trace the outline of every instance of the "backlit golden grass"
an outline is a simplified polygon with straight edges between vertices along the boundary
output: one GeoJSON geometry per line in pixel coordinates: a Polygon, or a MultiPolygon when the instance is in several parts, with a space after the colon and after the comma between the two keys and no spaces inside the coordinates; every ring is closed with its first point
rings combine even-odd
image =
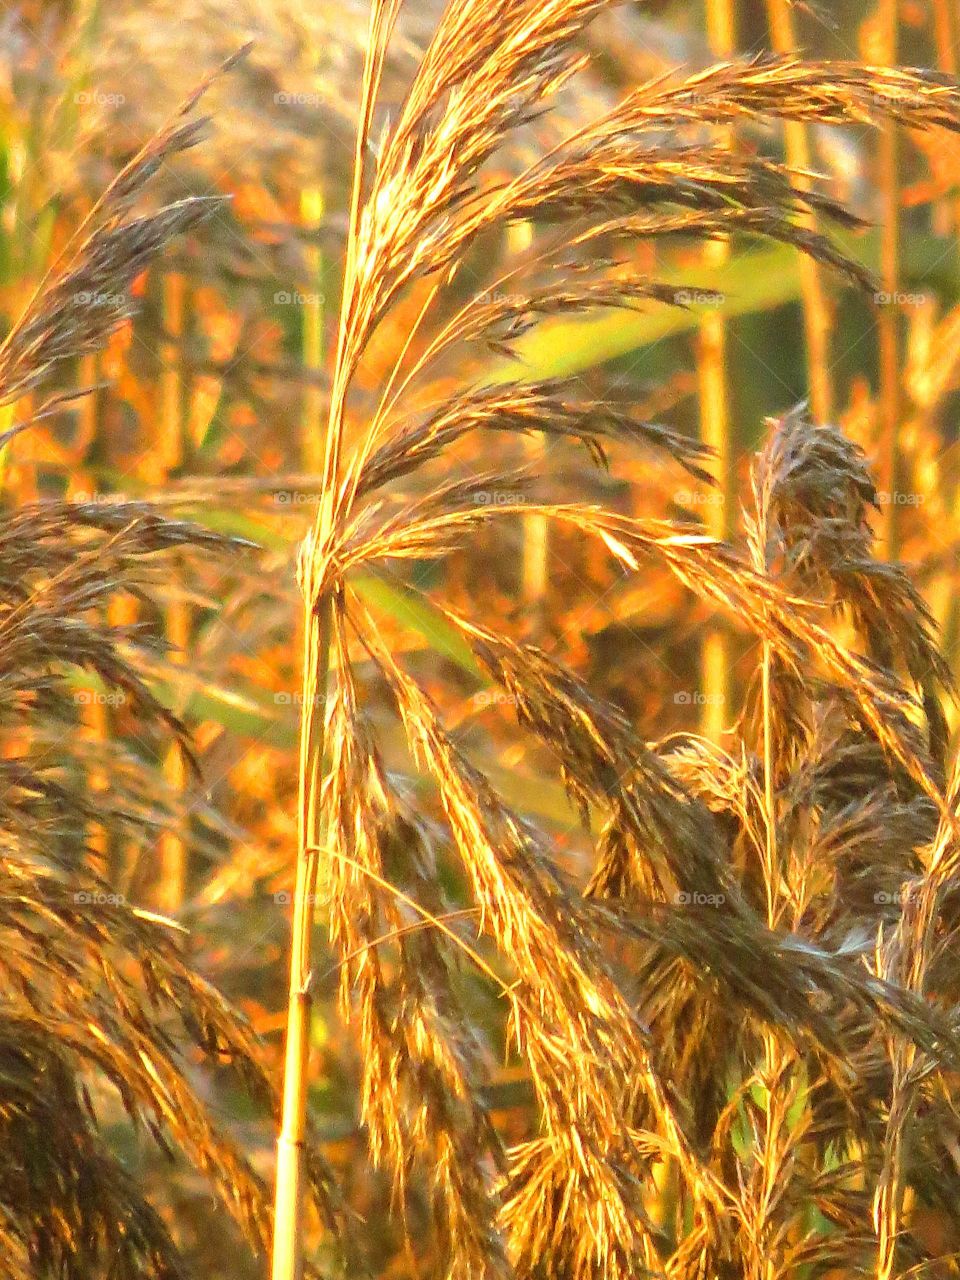
{"type": "MultiPolygon", "coordinates": [[[[9,104],[5,154],[24,207],[5,224],[9,325],[0,352],[5,498],[0,527],[2,939],[0,1274],[22,1277],[393,1275],[583,1280],[953,1275],[959,1243],[955,678],[956,478],[950,447],[958,377],[948,235],[911,267],[931,223],[956,234],[949,151],[960,124],[951,14],[884,11],[861,31],[864,49],[934,49],[942,71],[793,51],[803,11],[769,4],[771,52],[717,59],[749,15],[713,4],[681,65],[652,51],[678,34],[666,21],[595,0],[466,0],[442,7],[378,0],[343,24],[337,100],[298,101],[296,162],[278,162],[265,136],[221,170],[217,134],[269,93],[280,111],[284,68],[269,40],[211,68],[162,128],[106,81],[96,54],[111,13],[84,7],[64,18],[61,106],[27,126],[9,104]],[[47,222],[24,154],[59,156],[70,120],[73,140],[118,175],[91,198],[85,175],[47,222]],[[809,171],[829,128],[856,142],[851,180],[809,171]],[[306,186],[313,106],[334,132],[306,186]],[[71,98],[112,112],[123,134],[85,125],[71,98]],[[872,264],[868,222],[891,209],[872,264]]],[[[116,40],[160,31],[160,7],[117,21],[116,40]]],[[[193,15],[225,57],[214,5],[193,15]]]]}

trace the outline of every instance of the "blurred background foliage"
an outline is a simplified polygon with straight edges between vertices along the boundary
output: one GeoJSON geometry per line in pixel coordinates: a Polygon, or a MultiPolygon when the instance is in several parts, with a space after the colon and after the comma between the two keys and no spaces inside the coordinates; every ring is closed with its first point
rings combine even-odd
{"type": "MultiPolygon", "coordinates": [[[[0,317],[8,328],[112,175],[208,71],[250,38],[252,55],[212,89],[213,140],[163,166],[156,199],[217,192],[233,198],[136,283],[137,311],[101,354],[60,373],[61,383],[94,388],[68,410],[20,435],[2,451],[3,500],[9,507],[49,496],[103,502],[145,497],[259,546],[245,556],[188,564],[164,589],[161,626],[170,645],[151,673],[159,698],[188,723],[195,737],[203,782],[190,778],[178,755],[138,741],[123,709],[91,685],[76,704],[80,741],[119,741],[163,770],[182,801],[179,820],[147,848],[114,841],[100,851],[117,894],[175,916],[188,928],[194,964],[244,1010],[279,1061],[295,833],[297,675],[295,547],[315,515],[317,462],[327,399],[326,361],[335,327],[366,6],[358,0],[194,0],[113,0],[108,4],[63,1],[6,8],[0,26],[0,317]]],[[[543,322],[524,337],[522,371],[530,380],[572,373],[687,435],[701,431],[707,322],[723,312],[730,414],[725,445],[742,482],[765,415],[781,413],[808,396],[808,324],[821,325],[835,420],[876,459],[895,537],[943,628],[954,665],[960,643],[956,598],[960,501],[956,430],[960,368],[960,142],[939,132],[902,138],[893,192],[880,143],[869,129],[814,130],[805,139],[810,167],[871,226],[844,234],[844,248],[881,277],[877,300],[825,276],[826,311],[812,314],[798,255],[787,247],[738,243],[725,255],[639,243],[632,267],[690,291],[687,309],[650,306],[543,322]],[[896,346],[896,389],[884,381],[879,332],[886,314],[896,346]],[[897,439],[884,438],[893,396],[897,439]],[[890,278],[890,232],[899,252],[890,278]]],[[[446,560],[364,579],[366,601],[488,773],[517,807],[551,828],[575,870],[581,854],[576,816],[529,746],[518,746],[505,696],[488,690],[461,640],[431,607],[424,591],[442,579],[447,599],[480,602],[487,625],[540,643],[621,704],[649,737],[733,723],[746,703],[747,637],[725,632],[719,684],[703,651],[705,608],[655,569],[630,583],[576,538],[521,525],[487,530],[446,560]]],[[[686,2],[614,6],[585,36],[590,68],[563,92],[559,111],[519,144],[529,154],[642,78],[712,61],[703,6],[686,2]]],[[[389,1190],[370,1168],[357,1126],[355,1049],[332,1004],[337,974],[321,962],[318,985],[328,1000],[315,1024],[312,1097],[322,1140],[350,1204],[368,1219],[363,1244],[374,1275],[424,1275],[430,1260],[407,1255],[384,1210],[389,1190]]],[[[597,473],[573,446],[532,444],[516,461],[549,472],[561,493],[600,494],[624,511],[715,521],[719,505],[734,528],[735,504],[671,464],[617,448],[608,471],[597,473]]],[[[149,1181],[199,1275],[254,1275],[200,1185],[142,1144],[127,1157],[149,1181]]],[[[883,13],[868,1],[788,5],[797,48],[824,57],[886,61],[883,13]]],[[[956,5],[932,0],[903,0],[896,12],[899,61],[956,72],[960,49],[956,5]]],[[[437,10],[436,0],[408,0],[389,73],[387,97],[399,95],[437,10]]],[[[530,1133],[529,1092],[507,1054],[490,1094],[495,1119],[509,1137],[530,1133]]],[[[224,1084],[213,1099],[265,1176],[271,1171],[273,1135],[224,1084]]],[[[422,298],[415,293],[394,311],[359,379],[373,392],[401,349],[422,298]]],[[[463,298],[536,250],[536,227],[481,248],[463,298]]],[[[736,47],[747,54],[772,47],[778,4],[737,0],[736,47]]],[[[503,1054],[501,1011],[489,988],[475,980],[475,1009],[490,1028],[490,1052],[503,1054]]],[[[781,156],[787,145],[781,131],[747,125],[735,145],[781,156]]],[[[142,622],[138,599],[120,595],[110,607],[117,627],[142,622]]],[[[463,447],[462,466],[482,470],[485,442],[463,447]]],[[[492,352],[485,376],[504,377],[504,357],[492,352]]],[[[6,406],[1,431],[30,406],[6,406]]],[[[90,788],[108,785],[91,765],[90,788]]]]}

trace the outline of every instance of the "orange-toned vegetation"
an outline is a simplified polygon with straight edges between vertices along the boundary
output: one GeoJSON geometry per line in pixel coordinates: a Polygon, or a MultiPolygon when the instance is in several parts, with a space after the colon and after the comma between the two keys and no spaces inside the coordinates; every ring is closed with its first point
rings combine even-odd
{"type": "Polygon", "coordinates": [[[351,1275],[537,1278],[947,1276],[958,1270],[956,665],[958,538],[958,16],[949,0],[843,5],[708,0],[701,6],[541,0],[97,4],[24,4],[0,26],[0,282],[6,339],[0,351],[0,877],[0,1134],[0,1275],[18,1277],[250,1276],[351,1275]]]}

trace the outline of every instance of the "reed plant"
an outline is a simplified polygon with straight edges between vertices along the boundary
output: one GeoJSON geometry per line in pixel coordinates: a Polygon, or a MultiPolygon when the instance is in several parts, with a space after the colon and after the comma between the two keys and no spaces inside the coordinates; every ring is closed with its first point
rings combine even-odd
{"type": "MultiPolygon", "coordinates": [[[[129,1154],[137,1133],[149,1134],[169,1164],[191,1167],[235,1225],[235,1239],[264,1252],[270,1236],[270,1207],[262,1179],[209,1105],[199,1073],[226,1072],[267,1115],[279,1107],[266,1057],[245,1019],[197,972],[178,926],[120,894],[108,858],[111,839],[151,853],[181,815],[177,790],[165,789],[157,762],[171,741],[189,769],[194,755],[185,729],[146,678],[162,640],[146,626],[131,630],[108,624],[111,600],[133,595],[153,615],[174,557],[188,548],[210,556],[239,548],[198,525],[164,516],[144,503],[95,501],[6,503],[0,519],[0,927],[4,995],[0,1019],[0,1129],[6,1154],[0,1181],[0,1273],[11,1278],[184,1277],[188,1272],[164,1203],[150,1195],[129,1154]],[[81,732],[91,706],[108,706],[127,721],[141,752],[81,732]]],[[[131,284],[169,243],[215,211],[218,201],[192,198],[144,211],[137,207],[158,168],[201,138],[206,123],[194,111],[204,85],[165,128],[129,161],[61,252],[0,346],[0,401],[22,409],[0,441],[15,448],[26,432],[65,413],[74,397],[57,389],[57,375],[98,351],[132,312],[131,284]],[[29,395],[33,415],[21,415],[29,395]]],[[[324,1177],[313,1164],[321,1197],[324,1177]]]]}
{"type": "Polygon", "coordinates": [[[774,117],[790,123],[960,129],[960,89],[947,75],[769,54],[646,82],[511,176],[494,161],[583,69],[575,38],[604,7],[599,0],[462,0],[445,8],[402,101],[385,116],[379,92],[401,0],[374,0],[359,112],[346,256],[319,509],[299,556],[303,635],[297,855],[283,1108],[276,1186],[273,1280],[298,1279],[305,1266],[304,1210],[316,899],[323,898],[345,1017],[354,1026],[361,1065],[360,1111],[372,1160],[389,1174],[401,1225],[421,1184],[431,1231],[409,1249],[455,1277],[756,1277],[932,1274],[951,1259],[931,1253],[911,1206],[957,1203],[953,1078],[960,1056],[951,968],[958,795],[941,702],[952,685],[925,605],[902,565],[878,557],[870,520],[879,498],[863,453],[838,429],[793,412],[768,424],[739,531],[723,539],[699,524],[625,515],[595,502],[551,500],[539,477],[497,465],[491,450],[482,473],[462,464],[466,437],[572,439],[601,462],[624,448],[652,449],[702,478],[709,450],[573,380],[431,380],[445,360],[465,369],[477,348],[509,352],[538,321],[585,311],[680,304],[679,290],[630,269],[637,243],[762,237],[788,244],[875,293],[873,279],[817,226],[857,226],[856,214],[757,150],[727,145],[729,128],[774,117]],[[511,808],[449,725],[450,696],[416,679],[357,586],[361,572],[439,559],[483,527],[534,517],[602,549],[627,576],[662,570],[709,607],[727,612],[754,635],[752,696],[727,743],[687,735],[657,743],[546,651],[434,599],[437,609],[563,780],[591,857],[578,876],[547,832],[511,808]],[[463,964],[487,982],[506,1010],[506,1050],[524,1069],[535,1099],[536,1127],[507,1145],[485,1103],[491,1048],[474,1014],[463,964]],[[487,235],[534,219],[544,233],[524,278],[511,272],[458,306],[444,306],[487,235]],[[375,333],[414,288],[417,318],[372,404],[356,387],[375,333]],[[398,762],[370,696],[386,699],[405,744],[398,762]],[[656,1167],[670,1168],[675,1212],[657,1216],[656,1167]],[[404,772],[429,779],[430,801],[403,784],[404,772]],[[850,642],[837,640],[833,616],[847,619],[850,642]]]}

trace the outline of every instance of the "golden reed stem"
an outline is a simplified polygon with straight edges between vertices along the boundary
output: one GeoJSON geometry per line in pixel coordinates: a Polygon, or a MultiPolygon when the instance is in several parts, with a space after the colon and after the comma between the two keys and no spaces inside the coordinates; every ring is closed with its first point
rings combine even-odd
{"type": "MultiPolygon", "coordinates": [[[[163,316],[167,340],[164,345],[161,390],[160,448],[162,468],[165,478],[182,467],[184,461],[185,387],[182,363],[182,342],[185,331],[187,303],[187,280],[181,271],[170,271],[163,278],[163,316]]],[[[187,889],[187,848],[181,830],[168,829],[163,832],[159,841],[160,864],[158,903],[160,910],[173,915],[182,908],[187,889]]],[[[171,647],[171,660],[179,665],[186,661],[190,642],[191,618],[189,606],[184,601],[174,601],[167,607],[165,623],[167,639],[171,647]]],[[[184,793],[188,783],[187,768],[180,748],[175,744],[167,753],[164,764],[164,773],[172,789],[180,796],[184,793]]]]}
{"type": "MultiPolygon", "coordinates": [[[[831,422],[834,414],[835,399],[830,356],[830,335],[833,317],[823,269],[815,259],[806,254],[799,254],[799,263],[810,402],[813,420],[821,425],[831,422]]],[[[772,44],[775,51],[782,54],[794,54],[798,51],[792,0],[767,0],[767,12],[772,44]]],[[[811,169],[811,149],[807,126],[801,121],[788,121],[785,125],[786,158],[791,169],[801,174],[811,169]]],[[[817,230],[817,217],[811,214],[802,221],[812,229],[817,230]]],[[[800,186],[809,185],[809,181],[801,177],[796,179],[800,186]]]]}
{"type": "MultiPolygon", "coordinates": [[[[889,122],[884,125],[880,136],[879,155],[882,203],[880,271],[883,295],[878,318],[878,334],[880,377],[880,415],[883,465],[881,473],[882,483],[887,492],[883,537],[885,556],[891,561],[899,555],[900,530],[898,494],[902,484],[903,462],[899,437],[902,408],[900,360],[900,315],[898,301],[901,244],[900,207],[900,138],[897,123],[889,122]]],[[[881,57],[889,67],[897,64],[899,52],[899,0],[881,0],[879,11],[881,26],[881,57]]]]}
{"type": "MultiPolygon", "coordinates": [[[[701,433],[703,441],[716,452],[721,501],[708,507],[710,532],[723,540],[729,536],[734,484],[735,449],[731,424],[727,372],[727,324],[721,311],[705,314],[700,326],[697,363],[699,388],[701,433]]],[[[705,737],[718,742],[725,726],[730,688],[730,637],[716,622],[705,634],[701,660],[701,692],[703,696],[701,731],[705,737]]],[[[729,57],[736,47],[735,18],[733,0],[706,0],[707,36],[712,53],[719,58],[729,57]]],[[[729,245],[725,239],[709,242],[704,251],[709,265],[720,266],[729,259],[729,245]]]]}

